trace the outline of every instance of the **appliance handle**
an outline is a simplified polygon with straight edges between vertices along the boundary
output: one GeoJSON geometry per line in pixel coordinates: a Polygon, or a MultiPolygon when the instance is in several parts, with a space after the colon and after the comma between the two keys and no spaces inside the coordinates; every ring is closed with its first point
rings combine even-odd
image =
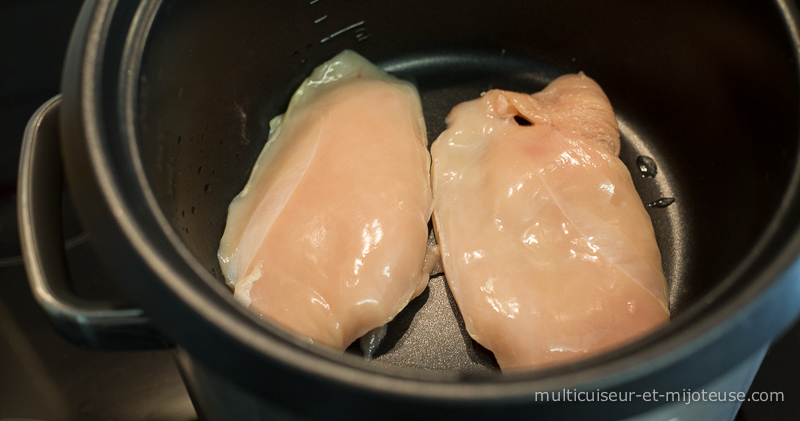
{"type": "Polygon", "coordinates": [[[103,350],[158,349],[172,346],[154,328],[147,317],[141,309],[128,307],[121,303],[88,301],[75,295],[69,288],[69,273],[64,246],[61,215],[62,211],[63,172],[59,145],[59,112],[61,98],[60,94],[42,105],[30,119],[25,131],[20,159],[18,189],[18,215],[24,262],[34,297],[47,314],[58,332],[72,343],[90,349],[103,350]]]}

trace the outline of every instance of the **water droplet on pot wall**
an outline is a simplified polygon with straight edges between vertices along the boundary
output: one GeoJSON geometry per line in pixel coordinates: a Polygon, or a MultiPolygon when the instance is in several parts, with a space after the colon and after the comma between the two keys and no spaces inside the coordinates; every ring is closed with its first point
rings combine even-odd
{"type": "Polygon", "coordinates": [[[662,198],[655,201],[651,202],[646,205],[649,208],[664,208],[670,205],[676,201],[674,200],[676,199],[667,197],[668,198],[662,198]]]}
{"type": "Polygon", "coordinates": [[[648,156],[641,155],[636,158],[637,166],[644,177],[650,178],[654,178],[657,174],[657,167],[656,163],[652,158],[648,156]]]}

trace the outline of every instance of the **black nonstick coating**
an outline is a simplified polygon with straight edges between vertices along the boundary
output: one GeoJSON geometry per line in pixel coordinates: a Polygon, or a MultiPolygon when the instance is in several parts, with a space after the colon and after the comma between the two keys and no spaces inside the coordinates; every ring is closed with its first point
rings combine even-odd
{"type": "MultiPolygon", "coordinates": [[[[647,209],[654,225],[669,286],[673,318],[695,304],[713,302],[709,295],[750,251],[777,210],[796,160],[797,89],[785,28],[779,25],[779,8],[758,2],[688,1],[668,2],[489,2],[472,4],[468,11],[445,2],[408,1],[376,6],[370,2],[350,1],[346,12],[332,0],[309,4],[230,2],[219,12],[211,2],[170,1],[162,4],[148,35],[139,73],[139,144],[143,164],[162,211],[195,257],[222,283],[216,255],[230,200],[240,191],[267,136],[269,119],[283,112],[294,89],[312,68],[346,48],[352,48],[396,75],[414,82],[420,90],[430,143],[445,129],[444,119],[453,106],[493,88],[535,93],[560,74],[582,70],[604,87],[616,111],[622,134],[621,158],[629,169],[644,204],[674,197],[672,205],[647,209]],[[637,166],[638,156],[652,157],[659,171],[654,178],[644,178],[637,166]]],[[[432,370],[481,371],[496,370],[491,354],[469,339],[444,281],[440,277],[391,324],[387,339],[377,352],[376,362],[432,370]]]]}

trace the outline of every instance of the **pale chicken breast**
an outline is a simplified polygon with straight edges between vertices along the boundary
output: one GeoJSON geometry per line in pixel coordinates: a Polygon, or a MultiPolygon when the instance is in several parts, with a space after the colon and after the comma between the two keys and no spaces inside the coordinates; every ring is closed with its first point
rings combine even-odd
{"type": "Polygon", "coordinates": [[[352,51],[345,51],[316,69],[295,94],[285,115],[273,120],[271,136],[258,159],[246,186],[230,205],[226,228],[220,246],[218,259],[237,300],[261,316],[313,342],[343,349],[367,332],[388,322],[426,287],[429,276],[424,270],[429,221],[432,209],[427,142],[418,91],[410,84],[393,78],[352,51]]]}
{"type": "Polygon", "coordinates": [[[478,99],[455,106],[448,118],[448,129],[432,144],[432,176],[434,199],[434,225],[448,281],[471,337],[493,352],[503,370],[541,367],[586,357],[629,342],[669,322],[667,287],[652,224],[624,164],[618,158],[620,142],[615,116],[607,97],[595,82],[581,73],[557,78],[542,92],[532,95],[493,90],[478,99]]]}

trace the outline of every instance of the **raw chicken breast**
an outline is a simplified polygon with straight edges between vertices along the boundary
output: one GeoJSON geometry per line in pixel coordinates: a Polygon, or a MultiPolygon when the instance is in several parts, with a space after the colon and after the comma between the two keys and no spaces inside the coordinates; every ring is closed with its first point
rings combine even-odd
{"type": "Polygon", "coordinates": [[[604,92],[594,81],[581,73],[557,78],[542,92],[532,95],[493,90],[478,99],[455,106],[448,118],[448,128],[432,145],[433,167],[434,223],[447,279],[472,338],[493,351],[502,370],[541,367],[589,356],[632,341],[669,321],[667,288],[651,221],[635,190],[629,172],[618,158],[620,143],[614,112],[604,92]]]}
{"type": "Polygon", "coordinates": [[[227,224],[218,253],[220,264],[237,300],[267,320],[271,321],[309,340],[342,350],[367,332],[388,322],[426,287],[429,276],[424,270],[429,220],[432,210],[426,133],[418,93],[411,84],[393,78],[355,53],[347,50],[316,69],[293,96],[286,114],[272,121],[271,136],[258,159],[246,186],[230,205],[227,224]]]}

